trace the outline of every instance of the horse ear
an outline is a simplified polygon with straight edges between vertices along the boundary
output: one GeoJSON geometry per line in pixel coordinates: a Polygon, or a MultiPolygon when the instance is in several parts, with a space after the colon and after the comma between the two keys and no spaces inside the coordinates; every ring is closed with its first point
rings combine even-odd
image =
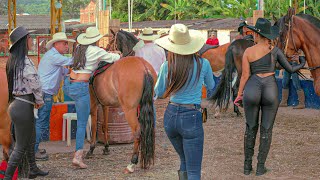
{"type": "Polygon", "coordinates": [[[272,17],[274,22],[277,22],[278,20],[274,15],[273,13],[272,17]]]}
{"type": "Polygon", "coordinates": [[[111,32],[114,37],[115,35],[115,33],[111,28],[110,31],[111,32]]]}

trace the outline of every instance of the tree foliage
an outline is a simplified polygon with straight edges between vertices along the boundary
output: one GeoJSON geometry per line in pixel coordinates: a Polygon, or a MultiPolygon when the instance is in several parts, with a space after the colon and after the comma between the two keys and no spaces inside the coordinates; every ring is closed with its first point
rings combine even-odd
{"type": "MultiPolygon", "coordinates": [[[[252,17],[254,9],[257,9],[257,0],[133,0],[133,21],[160,20],[185,19],[227,17],[242,18],[252,17]]],[[[50,0],[17,0],[17,13],[42,14],[50,14],[50,0]]],[[[264,16],[271,19],[273,15],[277,17],[282,16],[287,13],[287,10],[289,6],[289,0],[264,0],[264,16]]],[[[80,14],[79,12],[81,7],[85,7],[91,0],[63,0],[63,19],[75,18],[79,18],[80,14]]],[[[128,20],[128,0],[112,0],[112,17],[119,19],[123,22],[128,20]]],[[[314,16],[320,18],[320,0],[306,0],[306,13],[314,16]]],[[[7,0],[0,0],[0,14],[7,14],[7,0]]],[[[303,11],[303,0],[299,0],[299,7],[298,12],[303,11]]],[[[111,0],[105,0],[109,3],[111,0]]]]}

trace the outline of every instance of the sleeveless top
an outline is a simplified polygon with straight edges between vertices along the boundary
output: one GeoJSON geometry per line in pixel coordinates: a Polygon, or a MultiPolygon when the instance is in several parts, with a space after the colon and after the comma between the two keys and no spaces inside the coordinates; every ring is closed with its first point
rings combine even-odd
{"type": "Polygon", "coordinates": [[[257,60],[253,62],[250,62],[250,68],[251,74],[257,74],[266,73],[275,72],[276,63],[274,59],[273,57],[272,59],[272,51],[269,52],[269,53],[257,60]]]}

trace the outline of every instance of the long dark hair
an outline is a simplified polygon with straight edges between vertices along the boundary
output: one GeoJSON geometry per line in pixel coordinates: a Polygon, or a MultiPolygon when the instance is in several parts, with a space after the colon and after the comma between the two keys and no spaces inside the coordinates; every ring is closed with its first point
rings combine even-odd
{"type": "Polygon", "coordinates": [[[87,49],[90,45],[95,45],[95,43],[88,45],[84,45],[78,44],[73,52],[74,62],[72,66],[73,69],[76,70],[80,70],[80,69],[85,67],[86,62],[86,58],[85,54],[87,49]]]}
{"type": "Polygon", "coordinates": [[[23,78],[23,71],[25,67],[25,59],[28,52],[27,41],[28,34],[15,43],[13,47],[10,50],[9,56],[8,60],[6,64],[6,72],[8,84],[9,98],[9,102],[13,102],[13,94],[12,94],[14,86],[14,81],[15,81],[19,78],[23,78]]]}
{"type": "Polygon", "coordinates": [[[200,77],[201,67],[201,63],[198,56],[196,54],[186,55],[181,55],[173,53],[169,51],[168,54],[168,80],[166,86],[167,88],[163,96],[165,98],[172,94],[176,93],[178,91],[186,85],[186,86],[189,84],[192,77],[194,68],[194,57],[195,57],[197,65],[196,79],[194,83],[197,83],[200,77]]]}

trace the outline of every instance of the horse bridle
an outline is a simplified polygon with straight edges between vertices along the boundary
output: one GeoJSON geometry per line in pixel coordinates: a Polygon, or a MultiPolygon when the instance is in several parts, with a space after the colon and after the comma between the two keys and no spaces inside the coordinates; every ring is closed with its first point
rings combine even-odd
{"type": "MultiPolygon", "coordinates": [[[[118,51],[119,51],[117,44],[117,38],[119,31],[118,31],[111,40],[110,42],[114,41],[113,42],[113,50],[118,51]]],[[[132,55],[134,53],[133,48],[130,52],[125,55],[124,55],[121,57],[126,57],[132,55]]],[[[111,46],[110,43],[109,45],[111,46]]]]}
{"type": "MultiPolygon", "coordinates": [[[[282,42],[284,48],[283,51],[286,57],[291,58],[298,54],[299,54],[299,52],[296,46],[296,44],[293,37],[293,16],[295,15],[292,15],[288,23],[289,24],[285,24],[286,28],[287,26],[288,28],[286,35],[286,39],[282,42]],[[289,39],[289,35],[291,37],[295,52],[293,55],[289,56],[287,55],[287,51],[289,39]]],[[[306,69],[311,71],[320,68],[320,66],[315,66],[317,67],[304,67],[301,69],[306,69]]]]}
{"type": "Polygon", "coordinates": [[[292,15],[288,23],[289,24],[285,24],[286,27],[288,27],[288,29],[286,33],[286,37],[284,41],[281,43],[283,43],[283,47],[284,47],[283,51],[286,56],[286,57],[291,58],[295,55],[298,54],[299,54],[299,52],[296,46],[296,44],[293,37],[293,15],[292,15]],[[295,52],[293,55],[289,56],[288,56],[287,52],[289,41],[289,36],[291,37],[295,52]]]}

